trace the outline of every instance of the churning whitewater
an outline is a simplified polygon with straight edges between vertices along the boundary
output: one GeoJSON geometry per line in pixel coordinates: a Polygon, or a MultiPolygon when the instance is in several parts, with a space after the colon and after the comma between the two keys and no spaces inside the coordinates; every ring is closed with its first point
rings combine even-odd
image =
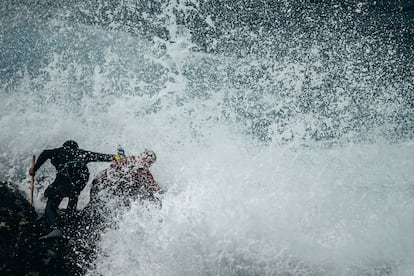
{"type": "MultiPolygon", "coordinates": [[[[70,138],[78,141],[80,147],[103,152],[115,152],[117,144],[123,145],[127,154],[136,155],[146,148],[154,149],[159,159],[152,169],[155,178],[167,191],[163,196],[162,209],[156,208],[149,203],[133,202],[129,209],[115,211],[113,226],[104,231],[97,250],[97,257],[88,270],[88,275],[319,275],[414,275],[414,148],[413,65],[412,54],[382,28],[378,21],[367,21],[370,4],[363,2],[312,7],[283,1],[265,4],[260,1],[237,1],[227,5],[205,1],[89,1],[49,4],[38,4],[8,1],[1,9],[0,97],[0,180],[19,183],[21,190],[28,195],[30,158],[44,149],[57,147],[70,138]],[[369,36],[361,26],[378,29],[382,35],[369,36]]],[[[53,166],[47,165],[37,178],[34,205],[41,213],[46,203],[43,192],[54,176],[53,166]]],[[[96,163],[89,165],[93,179],[107,165],[96,163]]],[[[80,209],[88,203],[90,184],[81,194],[80,209]]]]}

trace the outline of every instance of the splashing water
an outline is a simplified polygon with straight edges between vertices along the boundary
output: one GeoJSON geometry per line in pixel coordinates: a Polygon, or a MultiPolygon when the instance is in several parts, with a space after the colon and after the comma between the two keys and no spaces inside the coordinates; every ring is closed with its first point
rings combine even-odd
{"type": "MultiPolygon", "coordinates": [[[[82,148],[113,153],[119,143],[125,146],[127,154],[136,154],[146,147],[157,151],[158,160],[153,169],[156,179],[168,189],[161,210],[137,202],[117,218],[118,227],[105,231],[99,246],[100,254],[90,275],[318,275],[411,275],[414,271],[414,216],[414,188],[413,101],[412,62],[405,60],[397,42],[383,37],[367,36],[355,28],[348,29],[343,7],[331,7],[338,20],[326,19],[320,10],[301,10],[287,0],[267,7],[268,14],[261,14],[260,1],[251,6],[242,1],[223,6],[194,1],[161,1],[157,4],[146,1],[90,1],[79,3],[75,1],[68,4],[5,4],[2,10],[0,101],[0,179],[20,183],[21,189],[27,193],[26,171],[32,153],[59,146],[67,139],[76,139],[82,148]]],[[[55,175],[50,165],[39,173],[35,207],[41,211],[45,203],[41,193],[55,175]]],[[[91,164],[91,172],[95,176],[106,164],[91,164]]],[[[364,5],[358,4],[351,15],[364,13],[364,5]]],[[[85,188],[80,207],[87,203],[89,190],[85,188]]]]}

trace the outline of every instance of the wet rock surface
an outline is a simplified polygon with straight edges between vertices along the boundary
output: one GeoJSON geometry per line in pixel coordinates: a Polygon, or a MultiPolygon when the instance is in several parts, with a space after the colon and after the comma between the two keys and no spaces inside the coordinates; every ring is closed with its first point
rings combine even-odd
{"type": "Polygon", "coordinates": [[[39,240],[40,237],[48,233],[52,230],[43,217],[39,217],[22,194],[14,184],[0,181],[0,275],[84,275],[93,260],[97,236],[91,235],[92,228],[87,225],[90,218],[88,208],[70,217],[65,214],[65,210],[58,210],[60,214],[65,226],[63,230],[64,234],[64,238],[54,239],[45,239],[39,240]]]}

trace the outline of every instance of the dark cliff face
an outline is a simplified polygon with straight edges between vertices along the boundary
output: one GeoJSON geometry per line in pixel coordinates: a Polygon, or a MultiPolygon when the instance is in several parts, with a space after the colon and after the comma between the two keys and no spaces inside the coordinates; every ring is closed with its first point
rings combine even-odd
{"type": "Polygon", "coordinates": [[[63,239],[38,240],[41,236],[46,234],[51,230],[45,222],[43,218],[39,218],[27,201],[17,188],[17,186],[10,183],[0,182],[0,233],[1,237],[0,242],[0,275],[80,275],[84,274],[92,258],[92,244],[85,240],[88,235],[76,229],[85,229],[82,225],[86,222],[85,213],[79,214],[70,218],[66,216],[63,210],[60,210],[60,214],[70,227],[66,227],[64,231],[66,235],[63,239]]]}
{"type": "MultiPolygon", "coordinates": [[[[62,221],[64,237],[59,239],[38,239],[50,232],[51,228],[44,217],[39,217],[15,184],[0,181],[0,275],[84,275],[89,269],[93,269],[94,262],[99,251],[97,245],[103,230],[109,227],[116,227],[112,214],[112,207],[108,207],[105,203],[105,196],[97,197],[83,209],[70,216],[63,209],[59,209],[58,213],[62,221]]],[[[128,207],[131,198],[125,197],[118,206],[124,204],[128,207]]]]}
{"type": "Polygon", "coordinates": [[[30,222],[36,220],[36,215],[27,201],[18,190],[17,186],[4,182],[0,182],[0,234],[2,238],[0,243],[1,249],[0,254],[1,264],[0,271],[7,273],[17,272],[17,267],[21,265],[18,259],[17,260],[19,248],[18,247],[18,243],[21,239],[22,234],[27,228],[30,222]]]}

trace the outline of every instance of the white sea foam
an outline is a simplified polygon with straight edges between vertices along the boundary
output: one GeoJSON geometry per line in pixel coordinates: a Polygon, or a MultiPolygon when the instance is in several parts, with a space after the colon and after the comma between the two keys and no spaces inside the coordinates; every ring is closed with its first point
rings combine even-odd
{"type": "MultiPolygon", "coordinates": [[[[370,80],[375,74],[361,77],[352,59],[335,63],[334,70],[348,69],[346,78],[337,80],[330,76],[320,59],[324,52],[316,47],[300,61],[290,57],[275,60],[253,56],[215,55],[191,51],[194,46],[188,31],[182,26],[174,25],[177,19],[171,14],[174,9],[183,9],[182,3],[172,1],[164,10],[164,21],[171,36],[171,41],[159,38],[151,40],[127,33],[69,21],[61,18],[33,21],[14,21],[14,25],[2,25],[6,38],[23,29],[25,39],[8,52],[28,51],[36,46],[46,54],[23,57],[22,65],[7,64],[14,73],[10,80],[2,79],[0,110],[0,179],[20,183],[21,189],[27,193],[27,170],[32,154],[39,154],[43,149],[57,147],[68,139],[75,139],[84,149],[113,153],[118,144],[124,145],[127,154],[137,154],[146,147],[155,150],[159,159],[152,169],[156,179],[167,189],[161,209],[135,203],[117,218],[118,227],[106,231],[99,246],[100,253],[90,275],[318,275],[411,275],[414,256],[414,177],[414,144],[408,139],[401,139],[390,132],[400,126],[395,114],[403,114],[404,98],[400,92],[403,82],[382,87],[375,86],[370,80]],[[363,105],[355,106],[355,89],[371,95],[362,99],[363,105]],[[323,86],[328,81],[335,88],[323,86]]],[[[37,175],[38,187],[35,194],[35,206],[41,213],[46,203],[41,193],[54,176],[53,168],[46,164],[37,175]]],[[[92,177],[107,164],[90,164],[92,177]]],[[[88,203],[88,187],[81,195],[80,209],[88,203]]]]}

